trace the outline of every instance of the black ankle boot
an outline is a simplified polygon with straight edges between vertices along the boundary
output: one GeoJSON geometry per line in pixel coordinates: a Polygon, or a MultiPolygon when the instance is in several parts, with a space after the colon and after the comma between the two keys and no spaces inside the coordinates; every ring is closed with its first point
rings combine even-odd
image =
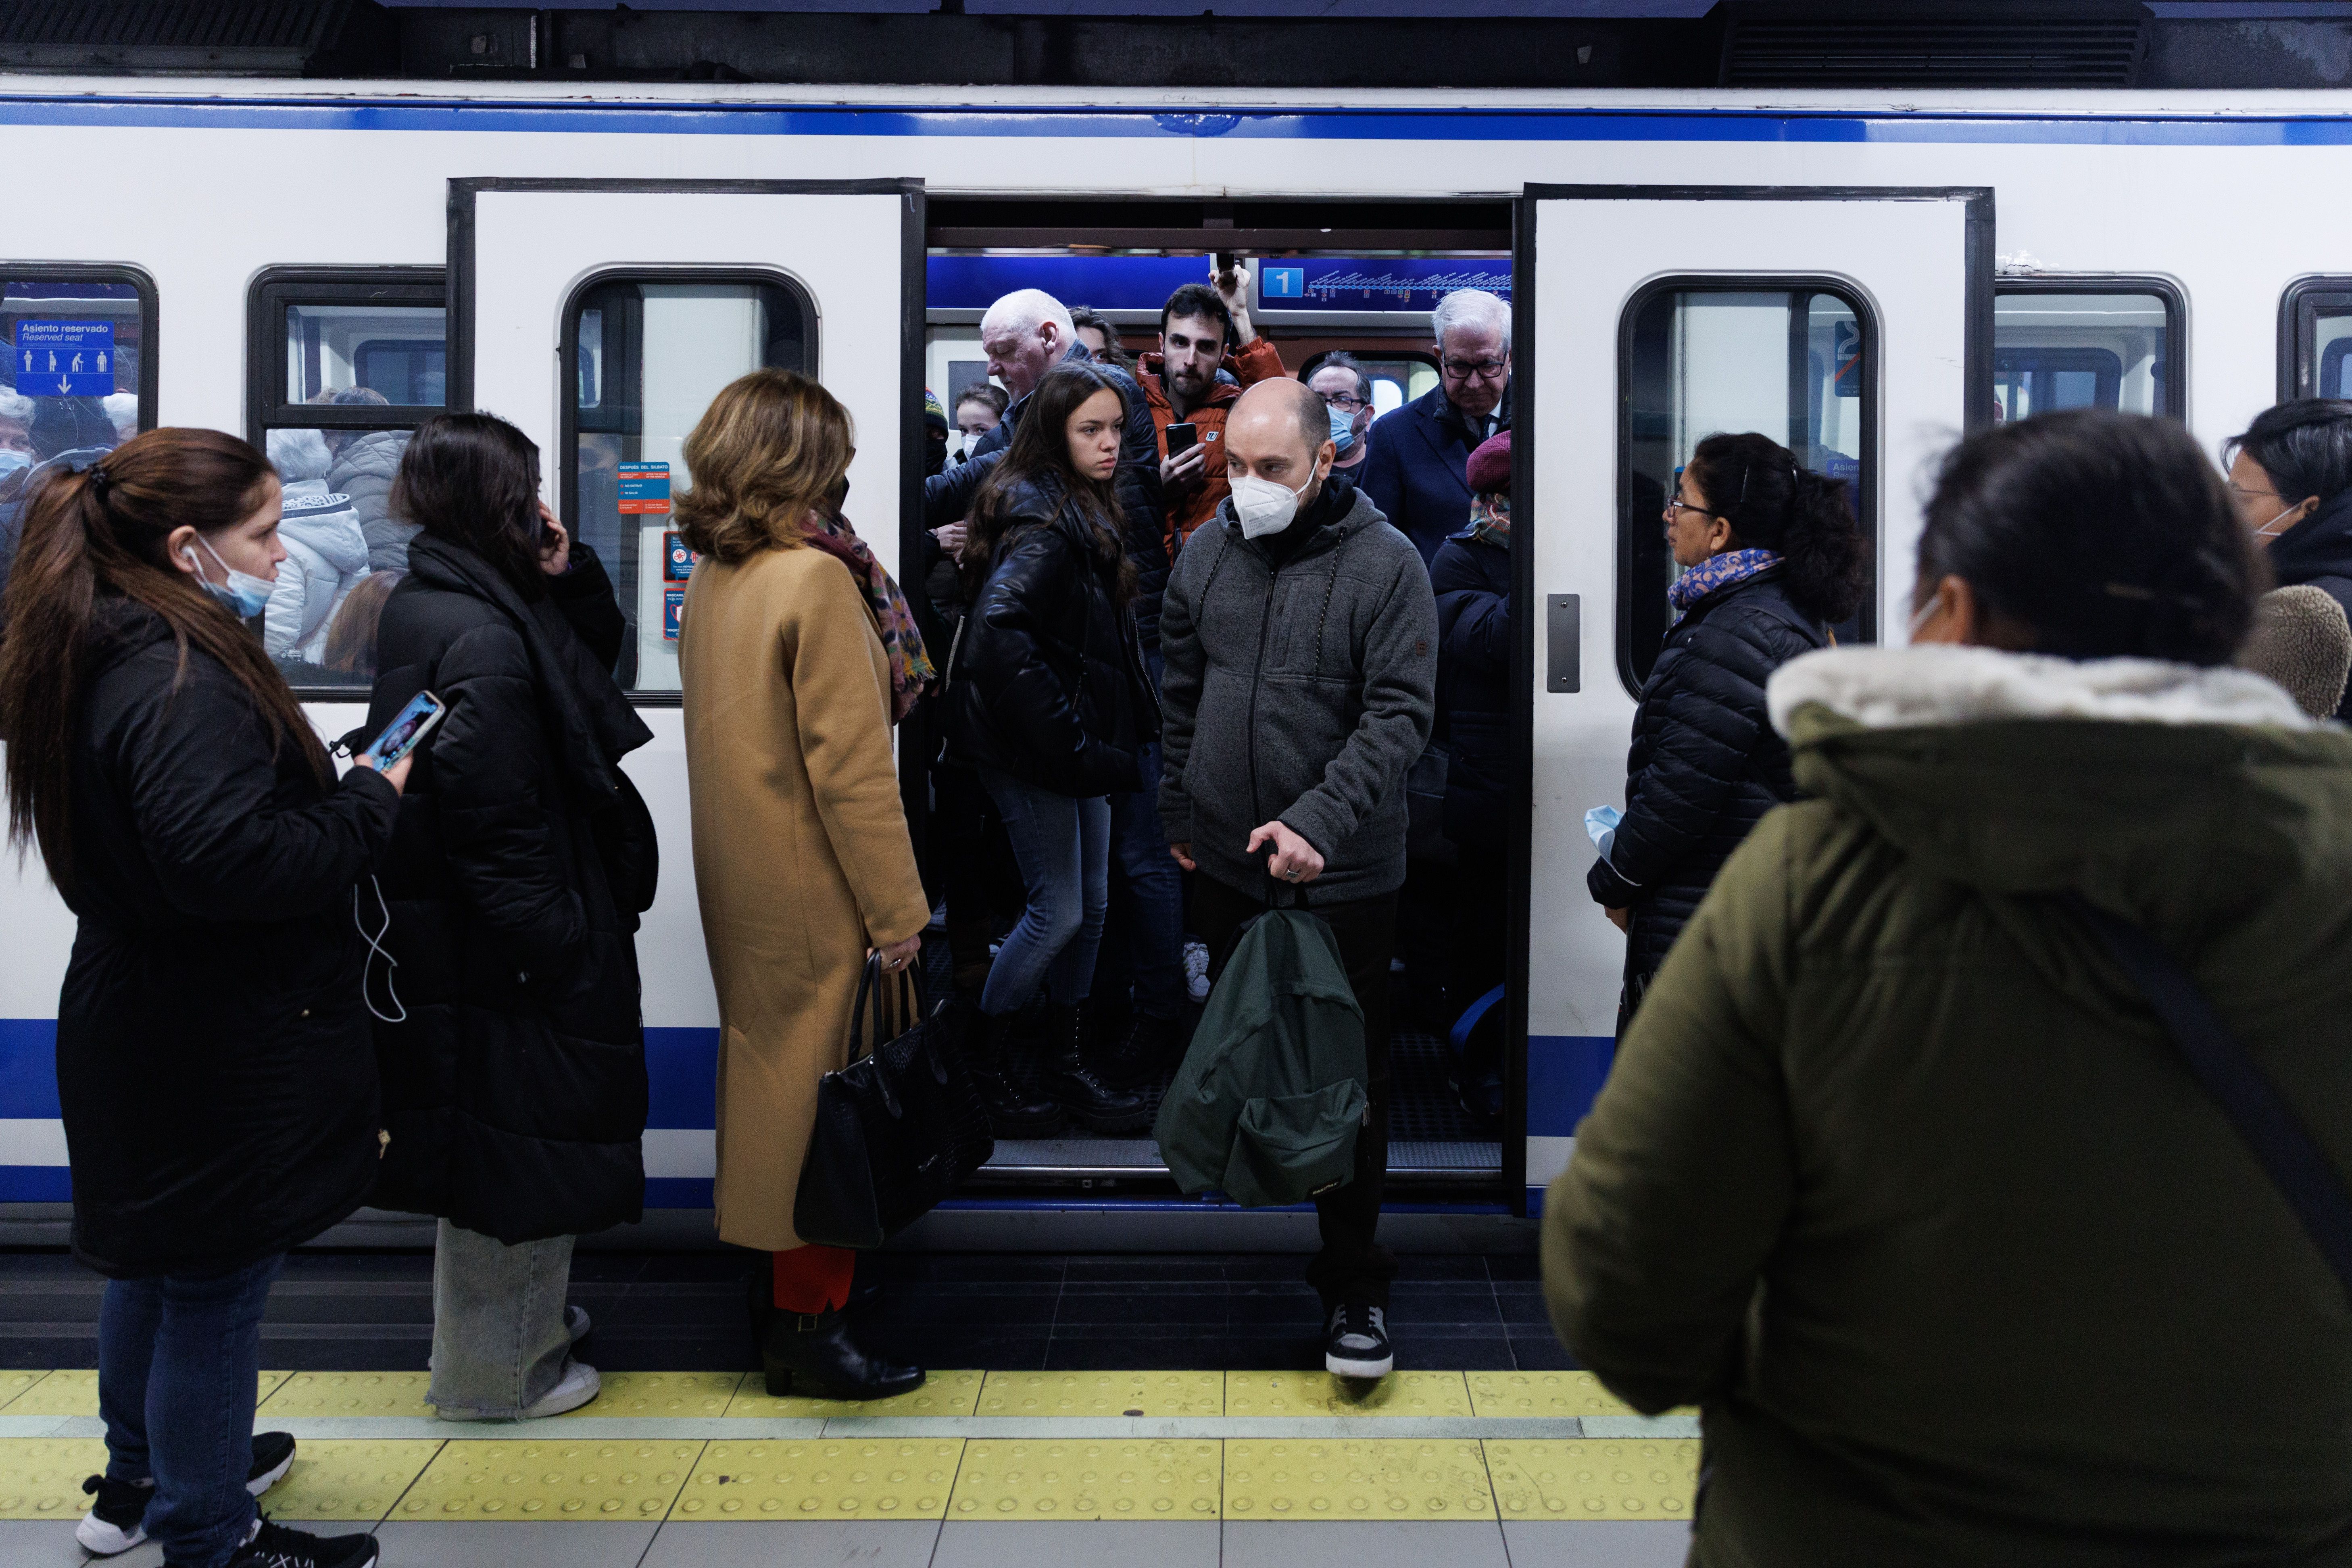
{"type": "Polygon", "coordinates": [[[1060,1129],[1063,1119],[1061,1105],[1045,1094],[1024,1091],[1008,1069],[1007,1059],[1015,1017],[985,1015],[975,1008],[971,1015],[965,1037],[966,1053],[994,1136],[1007,1139],[1048,1137],[1060,1129]]]}
{"type": "Polygon", "coordinates": [[[1187,1042],[1181,1020],[1135,1013],[1126,1029],[1096,1057],[1096,1074],[1108,1085],[1122,1089],[1139,1089],[1155,1083],[1162,1073],[1183,1054],[1187,1042]]]}
{"type": "Polygon", "coordinates": [[[923,1384],[926,1373],[919,1368],[897,1365],[866,1354],[850,1338],[845,1313],[835,1309],[813,1316],[778,1310],[761,1345],[766,1390],[772,1396],[794,1395],[835,1400],[873,1400],[907,1393],[923,1384]]]}
{"type": "Polygon", "coordinates": [[[1087,1031],[1085,1003],[1068,1006],[1055,1005],[1048,1008],[1047,1050],[1044,1087],[1073,1118],[1091,1131],[1105,1134],[1136,1131],[1147,1125],[1150,1117],[1143,1096],[1113,1089],[1089,1069],[1082,1058],[1087,1031]]]}

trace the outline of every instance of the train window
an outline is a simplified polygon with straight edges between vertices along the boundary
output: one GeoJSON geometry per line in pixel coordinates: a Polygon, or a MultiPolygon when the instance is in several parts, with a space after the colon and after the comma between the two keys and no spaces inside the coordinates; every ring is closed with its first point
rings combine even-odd
{"type": "Polygon", "coordinates": [[[608,565],[629,627],[617,675],[625,689],[657,700],[679,691],[676,639],[688,561],[666,535],[671,531],[670,494],[689,483],[682,445],[717,393],[733,379],[760,367],[814,374],[816,315],[800,286],[776,274],[718,270],[647,269],[599,274],[576,289],[563,315],[562,516],[608,565]]]}
{"type": "MultiPolygon", "coordinates": [[[[1439,379],[1434,355],[1416,351],[1369,350],[1353,354],[1370,384],[1375,416],[1386,414],[1434,388],[1439,379]]],[[[1301,381],[1311,379],[1326,354],[1318,352],[1303,362],[1299,374],[1301,381]]]]}
{"type": "Polygon", "coordinates": [[[2179,289],[2164,279],[2051,279],[2002,282],[1996,292],[1994,372],[1997,417],[2007,421],[2063,408],[2087,407],[2178,416],[2182,409],[2184,315],[2179,289]]]}
{"type": "Polygon", "coordinates": [[[247,415],[250,438],[264,448],[286,485],[281,539],[288,552],[262,623],[264,645],[299,691],[347,696],[372,684],[374,672],[374,628],[384,598],[404,573],[413,527],[397,521],[390,508],[391,483],[415,426],[446,405],[446,289],[438,268],[277,268],[259,274],[248,292],[247,415]]]}
{"type": "Polygon", "coordinates": [[[2281,400],[2315,397],[2352,398],[2352,277],[2304,278],[2290,285],[2282,300],[2279,391],[2281,400]]]}
{"type": "Polygon", "coordinates": [[[131,268],[0,263],[0,346],[5,346],[5,366],[0,368],[0,585],[12,561],[25,497],[46,470],[81,466],[156,422],[155,365],[147,347],[154,342],[158,294],[150,278],[131,268]]]}
{"type": "MultiPolygon", "coordinates": [[[[1736,284],[1664,279],[1638,292],[1621,319],[1619,661],[1627,689],[1639,693],[1673,620],[1667,592],[1678,572],[1667,549],[1662,513],[1667,495],[1699,441],[1715,433],[1759,431],[1789,447],[1807,467],[1849,481],[1864,534],[1875,538],[1876,323],[1856,292],[1832,280],[1802,279],[1736,284]]],[[[1857,621],[1836,629],[1841,643],[1874,639],[1874,584],[1857,621]]]]}

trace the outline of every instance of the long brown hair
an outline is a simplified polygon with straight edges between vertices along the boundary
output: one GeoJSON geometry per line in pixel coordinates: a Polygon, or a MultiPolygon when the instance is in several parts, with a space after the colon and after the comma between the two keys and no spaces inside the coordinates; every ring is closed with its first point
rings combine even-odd
{"type": "Polygon", "coordinates": [[[0,623],[0,739],[5,739],[10,841],[20,856],[36,841],[53,881],[63,892],[74,889],[70,812],[72,757],[94,647],[93,624],[100,594],[126,598],[154,611],[171,629],[179,653],[173,691],[184,681],[191,646],[215,659],[245,689],[277,746],[293,743],[323,785],[333,781],[332,764],[286,681],[256,637],[166,557],[166,537],[184,524],[210,536],[230,528],[264,505],[276,474],[262,454],[244,440],[209,429],[167,427],[139,436],[83,472],[57,474],[45,482],[30,503],[0,623]]]}
{"type": "Polygon", "coordinates": [[[468,550],[491,565],[523,599],[535,602],[545,595],[546,575],[540,564],[541,520],[537,500],[540,479],[538,447],[519,428],[496,416],[477,412],[436,415],[420,425],[405,447],[387,501],[394,517],[468,550]]]}
{"type": "Polygon", "coordinates": [[[1133,599],[1139,578],[1131,562],[1126,559],[1119,531],[1121,513],[1113,481],[1085,478],[1072,465],[1067,430],[1070,419],[1080,406],[1101,391],[1111,391],[1126,409],[1127,395],[1119,382],[1096,363],[1065,362],[1047,373],[1030,395],[1005,456],[995,467],[974,497],[966,548],[961,556],[965,579],[975,590],[994,566],[1008,533],[1013,531],[1013,492],[1026,481],[1037,483],[1078,513],[1093,541],[1099,564],[1114,573],[1114,602],[1123,605],[1133,599]]]}
{"type": "Polygon", "coordinates": [[[688,548],[732,564],[763,549],[798,547],[805,539],[804,515],[812,510],[825,510],[845,477],[854,447],[854,428],[846,409],[814,379],[773,367],[747,374],[721,389],[686,441],[683,453],[693,484],[675,503],[677,524],[688,548]]]}

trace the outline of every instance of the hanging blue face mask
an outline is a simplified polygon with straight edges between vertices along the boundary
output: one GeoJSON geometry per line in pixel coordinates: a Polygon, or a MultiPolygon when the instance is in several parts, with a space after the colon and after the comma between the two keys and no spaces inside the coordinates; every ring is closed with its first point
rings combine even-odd
{"type": "Polygon", "coordinates": [[[192,550],[184,550],[184,558],[197,568],[198,585],[242,621],[258,615],[266,608],[275,584],[271,581],[237,571],[224,562],[200,534],[196,542],[223,571],[228,580],[226,585],[213,584],[204,576],[192,550]]]}
{"type": "Polygon", "coordinates": [[[1328,416],[1331,438],[1335,444],[1338,456],[1344,457],[1356,443],[1352,427],[1353,418],[1335,406],[1326,409],[1328,416]]]}
{"type": "Polygon", "coordinates": [[[0,482],[4,482],[18,471],[31,465],[32,458],[30,453],[17,448],[0,448],[0,482]]]}

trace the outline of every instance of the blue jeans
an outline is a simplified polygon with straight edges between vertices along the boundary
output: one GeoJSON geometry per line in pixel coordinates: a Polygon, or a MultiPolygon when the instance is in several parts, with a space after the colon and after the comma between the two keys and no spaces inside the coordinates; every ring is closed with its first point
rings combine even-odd
{"type": "Polygon", "coordinates": [[[1043,985],[1052,1004],[1071,1006],[1087,998],[1107,908],[1110,811],[1105,797],[1074,798],[1034,786],[997,770],[982,768],[980,774],[999,811],[1024,881],[1026,901],[1023,914],[1000,947],[982,996],[982,1011],[997,1017],[1019,1011],[1043,985]]]}
{"type": "Polygon", "coordinates": [[[1139,791],[1108,796],[1113,851],[1121,878],[1113,933],[1107,942],[1098,973],[1109,988],[1124,993],[1130,987],[1138,1012],[1166,1020],[1181,1016],[1186,998],[1182,957],[1183,922],[1181,872],[1172,857],[1157,804],[1161,767],[1160,745],[1155,741],[1138,755],[1143,785],[1139,791]]]}
{"type": "Polygon", "coordinates": [[[280,1254],[241,1268],[212,1276],[180,1274],[108,1281],[102,1300],[99,1328],[100,1395],[109,1452],[109,1479],[155,1483],[143,1523],[169,1563],[191,1568],[220,1568],[244,1543],[256,1520],[257,1503],[246,1489],[251,1468],[261,1321],[269,1289],[284,1261],[280,1254]]]}

